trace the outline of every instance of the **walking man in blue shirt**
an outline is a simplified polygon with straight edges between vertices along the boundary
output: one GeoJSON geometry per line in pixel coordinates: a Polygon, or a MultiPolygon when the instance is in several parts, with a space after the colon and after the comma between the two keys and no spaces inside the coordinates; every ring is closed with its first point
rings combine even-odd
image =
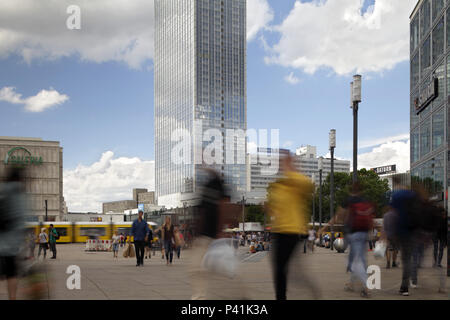
{"type": "Polygon", "coordinates": [[[138,219],[135,220],[132,225],[132,234],[134,238],[134,244],[136,253],[137,265],[135,266],[143,266],[144,262],[143,260],[144,256],[145,244],[148,238],[150,231],[147,222],[143,218],[143,211],[140,210],[138,219]]]}

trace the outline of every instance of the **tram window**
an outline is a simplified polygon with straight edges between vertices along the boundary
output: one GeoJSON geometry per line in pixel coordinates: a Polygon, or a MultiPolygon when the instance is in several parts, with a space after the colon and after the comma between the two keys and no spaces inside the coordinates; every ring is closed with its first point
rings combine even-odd
{"type": "Polygon", "coordinates": [[[105,236],[106,234],[106,228],[96,227],[81,227],[80,230],[80,236],[105,236]]]}
{"type": "Polygon", "coordinates": [[[131,228],[121,227],[120,226],[117,230],[118,235],[122,234],[123,233],[125,235],[130,235],[131,233],[131,228]]]}
{"type": "Polygon", "coordinates": [[[60,228],[56,227],[56,229],[55,227],[56,231],[60,237],[63,237],[68,235],[67,228],[60,228]]]}

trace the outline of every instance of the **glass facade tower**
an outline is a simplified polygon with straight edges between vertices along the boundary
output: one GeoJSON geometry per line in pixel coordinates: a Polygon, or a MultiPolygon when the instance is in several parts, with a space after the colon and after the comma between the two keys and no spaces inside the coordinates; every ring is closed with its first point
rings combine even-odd
{"type": "Polygon", "coordinates": [[[240,151],[244,154],[244,163],[227,161],[227,148],[225,144],[229,130],[241,130],[245,133],[247,128],[246,91],[246,0],[155,0],[155,177],[155,186],[158,205],[169,207],[183,206],[180,202],[182,193],[195,193],[202,182],[202,173],[200,169],[205,162],[203,152],[214,143],[221,142],[212,155],[216,156],[218,151],[223,159],[207,166],[217,170],[223,177],[231,192],[238,194],[246,190],[246,169],[245,158],[246,148],[245,139],[236,139],[233,151],[236,157],[240,151]],[[190,133],[189,141],[176,135],[177,131],[190,133]],[[183,155],[184,162],[174,161],[174,156],[183,155]],[[205,134],[213,128],[218,135],[210,136],[205,134]],[[177,153],[180,147],[186,152],[177,153]]]}
{"type": "Polygon", "coordinates": [[[446,193],[449,183],[449,133],[450,120],[449,113],[450,77],[450,1],[442,0],[419,0],[410,18],[410,78],[411,92],[410,115],[411,153],[411,180],[418,179],[425,183],[430,194],[437,201],[447,206],[446,193]]]}

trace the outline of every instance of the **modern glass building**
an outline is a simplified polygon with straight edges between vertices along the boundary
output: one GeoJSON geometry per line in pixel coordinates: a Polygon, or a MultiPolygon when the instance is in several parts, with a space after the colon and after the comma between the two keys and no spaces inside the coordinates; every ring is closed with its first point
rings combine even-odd
{"type": "MultiPolygon", "coordinates": [[[[246,130],[247,123],[246,96],[246,0],[155,0],[155,118],[155,186],[158,205],[169,207],[181,207],[184,194],[195,194],[202,182],[203,151],[214,142],[221,146],[215,149],[224,159],[209,166],[219,171],[231,191],[237,194],[246,190],[246,167],[245,160],[246,148],[245,137],[237,139],[233,149],[235,157],[240,151],[243,155],[243,164],[235,161],[231,165],[226,159],[228,150],[225,145],[228,130],[246,130]],[[216,129],[214,137],[204,137],[211,129],[216,129]],[[181,139],[182,132],[189,132],[190,139],[181,139]],[[180,155],[185,159],[180,163],[180,155]]],[[[213,156],[219,156],[214,151],[213,156]]]]}
{"type": "Polygon", "coordinates": [[[411,154],[411,180],[418,179],[425,182],[433,198],[447,207],[446,193],[449,183],[449,168],[448,164],[449,158],[449,118],[450,72],[450,1],[442,0],[419,0],[410,18],[410,81],[411,89],[410,114],[411,154]]]}

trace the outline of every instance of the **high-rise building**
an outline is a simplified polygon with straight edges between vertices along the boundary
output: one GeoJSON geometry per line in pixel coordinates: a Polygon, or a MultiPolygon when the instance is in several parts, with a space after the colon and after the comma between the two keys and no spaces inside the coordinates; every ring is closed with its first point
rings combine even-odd
{"type": "Polygon", "coordinates": [[[224,158],[209,166],[217,170],[223,177],[230,191],[235,194],[245,192],[247,183],[245,157],[246,153],[245,132],[247,128],[246,91],[246,0],[155,0],[155,57],[154,61],[155,87],[155,187],[158,204],[168,207],[182,207],[183,195],[194,194],[202,183],[202,165],[206,162],[202,156],[213,141],[220,144],[213,155],[224,158]],[[224,145],[229,134],[229,130],[241,130],[245,137],[237,139],[234,158],[243,153],[243,161],[237,160],[232,163],[226,159],[232,155],[224,145]],[[188,131],[190,139],[183,139],[176,135],[188,131]],[[211,130],[216,128],[214,138],[208,137],[211,130]],[[184,160],[180,161],[180,155],[184,160]]]}
{"type": "Polygon", "coordinates": [[[410,83],[410,99],[411,175],[411,181],[419,180],[425,182],[429,187],[430,196],[435,199],[439,199],[442,204],[446,205],[444,194],[448,187],[449,170],[448,166],[449,138],[449,116],[448,97],[450,93],[450,13],[449,2],[442,0],[419,0],[410,17],[410,60],[411,64],[410,83]]]}

